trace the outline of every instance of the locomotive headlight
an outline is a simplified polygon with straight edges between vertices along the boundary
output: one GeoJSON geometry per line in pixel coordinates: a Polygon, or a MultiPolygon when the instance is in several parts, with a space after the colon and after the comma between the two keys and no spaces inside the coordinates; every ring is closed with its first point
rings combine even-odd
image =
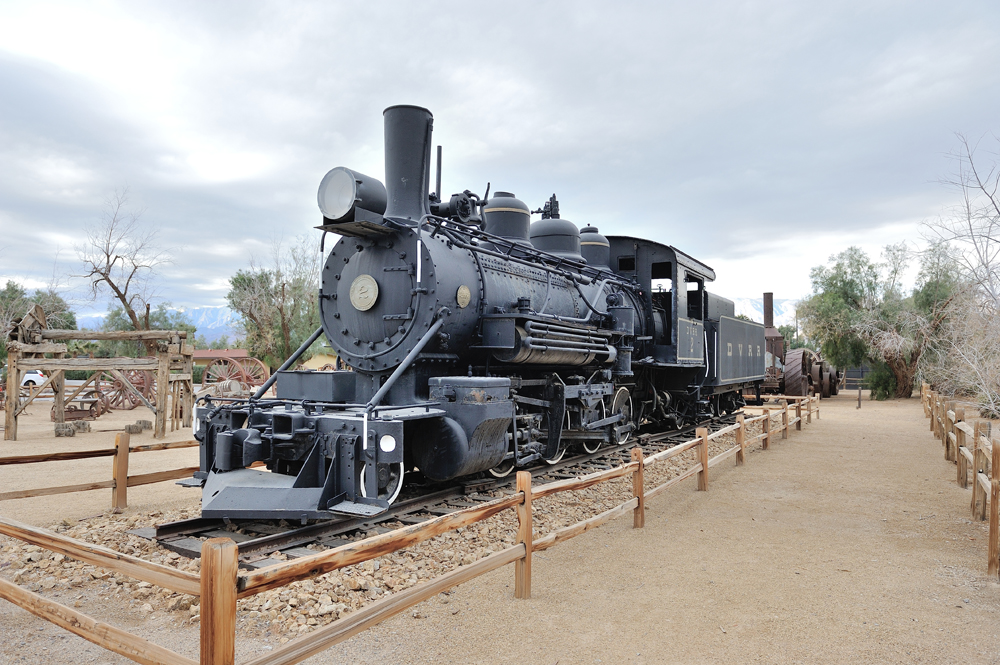
{"type": "Polygon", "coordinates": [[[388,453],[394,451],[396,447],[396,439],[391,435],[382,435],[379,442],[379,446],[382,451],[388,453]]]}
{"type": "Polygon", "coordinates": [[[338,223],[354,221],[356,209],[360,209],[379,215],[385,212],[387,197],[384,185],[378,180],[343,167],[338,167],[329,171],[322,180],[318,192],[318,205],[325,219],[338,223]]]}

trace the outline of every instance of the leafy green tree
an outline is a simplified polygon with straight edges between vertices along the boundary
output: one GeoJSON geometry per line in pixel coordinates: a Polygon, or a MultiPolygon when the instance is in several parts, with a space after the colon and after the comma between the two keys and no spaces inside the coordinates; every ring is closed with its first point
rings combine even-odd
{"type": "MultiPolygon", "coordinates": [[[[319,276],[319,256],[313,240],[303,237],[287,249],[277,242],[274,246],[270,265],[262,266],[251,260],[249,268],[238,271],[231,279],[227,300],[231,308],[240,314],[245,333],[244,343],[250,354],[263,360],[273,368],[277,367],[305,341],[320,324],[318,304],[319,276]]],[[[301,360],[312,356],[308,351],[301,360]]]]}
{"type": "MultiPolygon", "coordinates": [[[[183,313],[170,308],[170,303],[160,303],[155,310],[151,310],[147,318],[148,322],[148,330],[171,330],[188,332],[188,338],[193,340],[197,328],[190,324],[183,313]]],[[[136,357],[146,352],[144,345],[139,342],[131,341],[104,340],[97,343],[91,351],[98,357],[136,357]]],[[[122,307],[116,307],[109,311],[100,328],[104,331],[129,331],[134,329],[131,319],[122,307]]]]}
{"type": "Polygon", "coordinates": [[[860,248],[852,247],[830,259],[830,265],[814,268],[811,272],[814,293],[800,305],[799,312],[809,337],[818,341],[825,359],[840,367],[858,366],[867,361],[874,367],[884,363],[895,380],[892,397],[910,397],[921,357],[934,340],[944,318],[943,302],[937,298],[941,276],[926,255],[922,261],[921,279],[917,288],[924,310],[917,306],[915,296],[904,293],[900,280],[909,260],[909,253],[904,244],[885,246],[881,262],[872,261],[860,248]]]}
{"type": "Polygon", "coordinates": [[[777,328],[784,338],[788,349],[811,348],[804,335],[798,334],[795,325],[782,325],[777,328]]]}

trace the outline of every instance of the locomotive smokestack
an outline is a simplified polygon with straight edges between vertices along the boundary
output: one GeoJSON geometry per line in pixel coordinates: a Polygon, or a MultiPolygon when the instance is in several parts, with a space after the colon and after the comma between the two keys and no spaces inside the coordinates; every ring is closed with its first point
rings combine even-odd
{"type": "Polygon", "coordinates": [[[769,292],[765,292],[763,295],[763,306],[764,324],[765,328],[773,328],[774,313],[773,312],[773,293],[769,292]]]}
{"type": "Polygon", "coordinates": [[[432,115],[430,111],[421,107],[401,105],[387,108],[384,112],[386,188],[388,201],[384,217],[408,218],[416,222],[430,212],[428,199],[430,174],[432,115]]]}

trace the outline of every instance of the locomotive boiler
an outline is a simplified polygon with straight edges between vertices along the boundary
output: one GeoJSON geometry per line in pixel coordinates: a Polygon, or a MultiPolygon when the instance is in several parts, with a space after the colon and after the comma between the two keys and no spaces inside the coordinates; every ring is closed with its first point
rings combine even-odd
{"type": "Polygon", "coordinates": [[[475,474],[506,475],[519,466],[557,462],[569,448],[594,453],[601,445],[623,442],[640,426],[678,427],[740,407],[744,391],[757,392],[764,377],[763,326],[735,318],[732,302],[708,292],[704,286],[716,277],[712,269],[675,248],[646,239],[601,235],[596,227],[579,228],[561,216],[556,196],[534,212],[511,192],[441,194],[439,151],[437,189],[430,194],[432,115],[424,108],[396,105],[385,110],[385,182],[343,167],[334,168],[320,182],[321,232],[341,236],[324,260],[319,298],[322,326],[301,350],[323,333],[351,371],[278,371],[274,398],[263,397],[270,383],[247,400],[207,401],[196,409],[195,435],[202,445],[197,482],[202,485],[204,517],[312,519],[377,515],[395,501],[407,476],[437,483],[475,474]]]}

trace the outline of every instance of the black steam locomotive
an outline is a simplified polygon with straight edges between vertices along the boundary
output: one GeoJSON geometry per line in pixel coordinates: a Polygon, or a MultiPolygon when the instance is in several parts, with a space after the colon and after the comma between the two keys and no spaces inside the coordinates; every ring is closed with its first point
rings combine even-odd
{"type": "Polygon", "coordinates": [[[314,519],[378,514],[397,498],[406,474],[417,472],[433,482],[482,473],[502,477],[518,467],[559,460],[570,447],[593,453],[603,444],[623,442],[641,425],[681,428],[697,419],[739,409],[744,392],[758,392],[764,376],[764,326],[735,318],[733,302],[707,292],[705,285],[716,277],[712,269],[673,247],[640,238],[601,235],[595,227],[578,228],[560,215],[556,196],[534,213],[511,193],[440,195],[440,152],[436,193],[429,195],[432,115],[424,108],[397,105],[384,111],[386,183],[339,166],[325,175],[318,191],[324,231],[342,236],[325,260],[319,297],[322,325],[300,352],[323,333],[352,371],[278,371],[275,398],[263,398],[267,384],[247,401],[209,401],[196,410],[195,435],[201,443],[200,469],[195,478],[202,485],[204,517],[314,519]],[[249,467],[263,461],[267,470],[249,467]]]}

